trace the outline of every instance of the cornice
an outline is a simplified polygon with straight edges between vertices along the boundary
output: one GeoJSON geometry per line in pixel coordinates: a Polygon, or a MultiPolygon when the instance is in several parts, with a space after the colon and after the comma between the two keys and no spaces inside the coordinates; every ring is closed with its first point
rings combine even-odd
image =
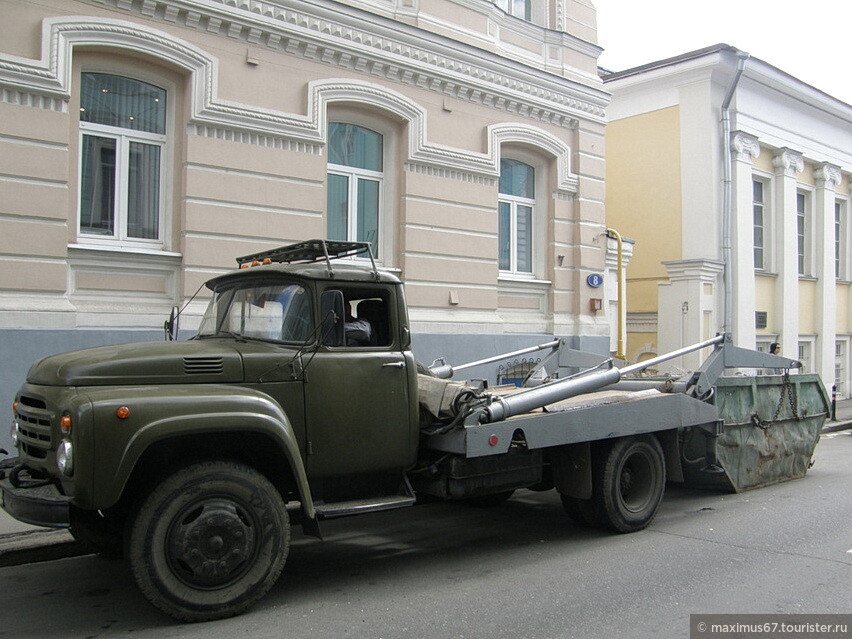
{"type": "Polygon", "coordinates": [[[198,135],[302,152],[320,154],[325,143],[327,105],[336,102],[354,102],[390,113],[408,122],[408,166],[411,171],[426,167],[460,179],[487,181],[499,176],[500,145],[507,142],[518,142],[532,145],[556,157],[558,175],[557,194],[568,197],[577,191],[578,179],[571,171],[571,148],[551,134],[530,124],[512,122],[488,127],[488,153],[477,153],[432,143],[427,138],[425,109],[406,96],[382,85],[350,79],[329,79],[308,83],[307,115],[276,112],[220,99],[217,89],[218,67],[217,59],[191,44],[145,25],[100,18],[63,17],[44,20],[42,60],[0,59],[0,82],[16,82],[28,90],[21,92],[38,98],[50,105],[66,104],[70,96],[72,48],[78,45],[129,48],[163,59],[188,71],[191,76],[189,130],[198,135]]]}
{"type": "Polygon", "coordinates": [[[411,85],[560,126],[574,127],[579,117],[603,123],[608,96],[603,90],[580,84],[459,42],[447,39],[399,22],[352,10],[352,14],[341,12],[341,5],[319,0],[92,0],[102,5],[204,32],[213,33],[340,68],[368,73],[398,83],[411,85]]]}

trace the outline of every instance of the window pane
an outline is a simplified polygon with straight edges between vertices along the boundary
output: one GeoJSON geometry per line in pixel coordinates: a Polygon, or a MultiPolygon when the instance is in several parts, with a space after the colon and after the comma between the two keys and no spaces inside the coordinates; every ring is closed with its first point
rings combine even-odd
{"type": "Polygon", "coordinates": [[[82,145],[81,175],[80,224],[81,233],[114,236],[115,212],[115,177],[116,139],[84,135],[82,145]]]}
{"type": "Polygon", "coordinates": [[[160,146],[134,142],[130,142],[128,187],[128,211],[127,236],[131,238],[148,239],[159,239],[160,171],[160,146]]]}
{"type": "Polygon", "coordinates": [[[755,180],[753,183],[753,199],[755,203],[763,203],[763,183],[755,180]]]}
{"type": "Polygon", "coordinates": [[[382,135],[366,128],[350,124],[331,122],[328,128],[328,163],[376,171],[382,171],[382,152],[383,142],[382,135]]]}
{"type": "Polygon", "coordinates": [[[511,269],[511,207],[509,203],[505,202],[499,202],[498,213],[498,243],[499,269],[507,271],[511,269]]]}
{"type": "Polygon", "coordinates": [[[376,180],[358,179],[357,206],[357,241],[371,243],[373,254],[377,255],[379,195],[379,184],[376,180]]]}
{"type": "Polygon", "coordinates": [[[509,159],[502,159],[499,186],[499,192],[504,194],[533,199],[535,198],[535,177],[533,167],[521,162],[509,159]]]}
{"type": "Polygon", "coordinates": [[[165,117],[166,95],[165,90],[144,82],[119,76],[97,73],[83,73],[81,83],[81,121],[107,125],[160,134],[165,134],[165,117]]]}
{"type": "Polygon", "coordinates": [[[532,272],[532,208],[528,206],[517,205],[517,265],[516,270],[519,272],[532,272]]]}
{"type": "Polygon", "coordinates": [[[327,205],[327,239],[347,241],[349,194],[349,184],[347,176],[328,174],[327,205]]]}
{"type": "Polygon", "coordinates": [[[531,19],[531,5],[530,0],[512,0],[512,15],[522,18],[528,21],[531,19]]]}

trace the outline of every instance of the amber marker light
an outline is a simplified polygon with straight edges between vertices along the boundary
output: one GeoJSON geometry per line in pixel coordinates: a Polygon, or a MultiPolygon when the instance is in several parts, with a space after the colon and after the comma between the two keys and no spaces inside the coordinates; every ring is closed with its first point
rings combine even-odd
{"type": "Polygon", "coordinates": [[[12,408],[15,413],[17,412],[17,410],[19,403],[18,401],[14,401],[12,404],[12,408]]]}
{"type": "Polygon", "coordinates": [[[60,428],[63,434],[69,434],[72,428],[72,421],[70,415],[63,415],[60,419],[60,428]]]}
{"type": "Polygon", "coordinates": [[[120,406],[116,411],[116,416],[120,419],[126,419],[130,416],[130,412],[129,408],[125,406],[120,406]]]}

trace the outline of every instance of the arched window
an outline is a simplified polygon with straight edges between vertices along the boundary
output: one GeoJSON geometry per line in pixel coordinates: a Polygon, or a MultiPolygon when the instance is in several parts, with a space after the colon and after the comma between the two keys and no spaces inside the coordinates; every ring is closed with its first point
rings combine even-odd
{"type": "Polygon", "coordinates": [[[509,273],[531,274],[533,270],[533,225],[535,209],[535,168],[521,161],[505,158],[500,161],[500,172],[498,206],[498,226],[499,270],[509,273]]]}
{"type": "Polygon", "coordinates": [[[81,77],[80,129],[80,193],[79,236],[84,240],[128,246],[161,248],[163,244],[163,159],[166,142],[166,90],[154,85],[127,77],[102,73],[82,72],[81,77]]]}
{"type": "Polygon", "coordinates": [[[382,134],[362,126],[340,122],[330,122],[328,128],[327,238],[334,240],[370,242],[375,256],[380,257],[380,214],[382,198],[384,141],[382,134]]]}

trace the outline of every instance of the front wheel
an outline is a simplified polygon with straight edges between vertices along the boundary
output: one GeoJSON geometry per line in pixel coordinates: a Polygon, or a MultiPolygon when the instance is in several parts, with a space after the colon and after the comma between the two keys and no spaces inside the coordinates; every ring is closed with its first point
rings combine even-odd
{"type": "Polygon", "coordinates": [[[157,486],[141,504],[131,525],[128,548],[131,571],[140,590],[153,605],[179,621],[205,621],[237,615],[245,611],[264,595],[277,580],[288,554],[290,535],[289,519],[281,496],[267,478],[248,466],[233,462],[212,461],[194,464],[174,473],[157,486]]]}
{"type": "Polygon", "coordinates": [[[593,501],[596,513],[604,525],[618,532],[633,532],[646,528],[655,516],[663,495],[666,481],[664,456],[659,441],[651,434],[615,440],[606,452],[598,459],[593,472],[593,501]]]}

